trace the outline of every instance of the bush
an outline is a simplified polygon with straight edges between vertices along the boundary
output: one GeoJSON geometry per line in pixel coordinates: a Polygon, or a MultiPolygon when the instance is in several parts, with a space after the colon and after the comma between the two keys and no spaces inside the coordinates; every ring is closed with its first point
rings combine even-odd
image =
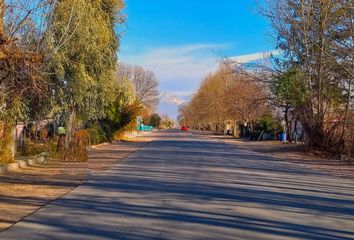
{"type": "Polygon", "coordinates": [[[263,134],[268,134],[268,136],[271,136],[271,139],[275,139],[276,136],[280,133],[281,133],[283,128],[278,120],[274,119],[272,115],[268,113],[266,113],[255,123],[254,128],[251,134],[250,139],[253,140],[257,140],[263,132],[263,134]]]}
{"type": "Polygon", "coordinates": [[[250,136],[250,140],[258,140],[258,139],[262,133],[262,130],[256,130],[252,132],[250,136]]]}
{"type": "Polygon", "coordinates": [[[257,121],[254,127],[254,131],[256,132],[260,132],[264,131],[266,133],[274,134],[276,130],[277,132],[282,130],[282,127],[279,121],[273,119],[272,115],[268,114],[265,114],[257,121]]]}
{"type": "Polygon", "coordinates": [[[22,149],[22,155],[25,156],[33,156],[38,155],[44,153],[48,153],[50,158],[61,158],[63,153],[61,152],[57,152],[57,146],[59,137],[55,136],[48,141],[44,143],[37,143],[33,141],[32,141],[28,138],[25,139],[22,149]]]}
{"type": "Polygon", "coordinates": [[[40,130],[39,131],[39,137],[40,141],[41,141],[43,142],[48,140],[48,130],[44,128],[40,130]]]}
{"type": "Polygon", "coordinates": [[[88,130],[83,129],[75,132],[74,136],[70,144],[70,149],[65,154],[65,160],[75,161],[82,162],[86,162],[88,161],[88,157],[87,146],[89,146],[90,139],[89,132],[88,130]]]}
{"type": "Polygon", "coordinates": [[[99,144],[104,142],[108,140],[107,139],[106,134],[98,124],[96,124],[91,127],[92,128],[87,129],[89,136],[90,144],[95,145],[95,144],[99,144]]]}
{"type": "Polygon", "coordinates": [[[41,143],[37,143],[33,142],[28,139],[25,139],[24,145],[22,151],[22,155],[25,156],[31,156],[40,154],[48,151],[48,146],[46,146],[46,144],[41,143]]]}

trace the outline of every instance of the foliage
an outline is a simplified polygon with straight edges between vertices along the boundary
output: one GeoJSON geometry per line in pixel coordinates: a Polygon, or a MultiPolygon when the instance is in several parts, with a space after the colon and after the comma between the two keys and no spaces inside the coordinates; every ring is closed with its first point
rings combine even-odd
{"type": "Polygon", "coordinates": [[[159,102],[158,82],[155,75],[151,70],[147,70],[140,66],[132,66],[125,64],[119,64],[118,74],[119,78],[125,80],[129,80],[131,83],[134,90],[136,100],[140,102],[147,112],[151,113],[157,106],[159,102]]]}
{"type": "Polygon", "coordinates": [[[48,153],[50,158],[61,158],[63,154],[63,152],[57,152],[58,136],[56,136],[44,142],[38,142],[34,141],[29,138],[25,138],[23,145],[21,154],[24,156],[35,156],[44,153],[48,153]]]}
{"type": "Polygon", "coordinates": [[[179,120],[180,125],[186,125],[201,128],[207,128],[216,131],[224,130],[226,122],[233,121],[241,123],[254,123],[267,109],[265,93],[265,88],[243,75],[237,73],[227,66],[222,66],[216,72],[209,75],[204,79],[197,92],[192,98],[190,102],[186,105],[182,105],[179,110],[180,113],[179,120]]]}
{"type": "MultiPolygon", "coordinates": [[[[76,135],[83,132],[75,133],[77,127],[83,128],[93,124],[94,128],[90,130],[94,142],[100,142],[111,138],[111,134],[104,134],[102,126],[95,126],[99,120],[112,120],[114,113],[107,111],[116,99],[117,90],[119,86],[116,77],[117,52],[119,47],[119,35],[117,26],[125,21],[120,12],[124,3],[120,0],[97,0],[91,1],[79,0],[77,1],[60,1],[55,5],[47,33],[47,46],[53,54],[49,58],[48,68],[52,74],[51,78],[54,86],[53,92],[55,101],[54,114],[65,120],[67,130],[65,147],[67,152],[67,158],[72,159],[78,154],[78,158],[85,162],[84,156],[85,152],[81,146],[81,137],[76,135]]],[[[106,130],[114,131],[106,128],[106,130]]]]}
{"type": "Polygon", "coordinates": [[[155,113],[151,115],[149,119],[149,125],[154,126],[152,127],[158,128],[160,125],[162,119],[161,118],[157,113],[155,113]]]}
{"type": "Polygon", "coordinates": [[[272,103],[283,111],[284,115],[285,124],[287,139],[291,143],[293,140],[292,127],[292,123],[298,118],[301,113],[301,109],[304,105],[308,101],[310,96],[306,87],[301,79],[302,76],[299,73],[295,68],[291,68],[274,76],[270,83],[270,91],[272,95],[271,99],[272,103]]]}
{"type": "MultiPolygon", "coordinates": [[[[31,4],[28,2],[11,0],[7,1],[1,0],[0,3],[0,122],[4,122],[5,132],[11,132],[15,126],[16,122],[26,120],[31,116],[39,114],[44,107],[43,105],[48,86],[47,79],[43,73],[44,57],[44,52],[40,45],[44,35],[42,30],[43,26],[42,21],[35,21],[45,18],[48,13],[46,10],[48,4],[44,0],[40,0],[31,4]]],[[[14,138],[11,134],[2,140],[0,158],[4,161],[13,161],[15,154],[15,142],[14,138]]]]}
{"type": "Polygon", "coordinates": [[[271,113],[266,113],[255,123],[254,130],[257,131],[264,131],[264,132],[273,134],[273,133],[282,131],[282,127],[279,121],[276,120],[271,113]]]}
{"type": "Polygon", "coordinates": [[[122,110],[120,125],[118,126],[120,126],[119,130],[115,133],[114,138],[114,139],[118,140],[122,138],[126,132],[130,132],[136,130],[137,124],[137,118],[143,110],[143,108],[139,102],[137,101],[136,101],[131,104],[124,107],[122,110]]]}
{"type": "Polygon", "coordinates": [[[38,155],[44,152],[50,151],[50,145],[46,143],[37,143],[28,139],[25,139],[23,148],[22,153],[23,156],[31,156],[38,155]]]}
{"type": "Polygon", "coordinates": [[[94,145],[102,143],[108,140],[106,132],[105,132],[97,123],[93,125],[88,129],[87,130],[89,134],[90,142],[90,144],[94,145]]]}
{"type": "Polygon", "coordinates": [[[279,71],[272,74],[271,85],[276,101],[280,100],[287,116],[288,112],[301,122],[306,135],[307,145],[311,148],[327,151],[339,152],[344,149],[344,135],[348,112],[351,106],[354,63],[352,57],[353,47],[353,37],[354,26],[352,22],[353,16],[353,3],[349,1],[317,1],[283,0],[277,1],[269,0],[267,8],[262,10],[263,14],[269,18],[277,35],[277,45],[283,54],[278,60],[279,71]]]}
{"type": "Polygon", "coordinates": [[[37,2],[30,4],[24,1],[8,0],[9,1],[0,0],[0,7],[0,80],[0,110],[1,108],[0,120],[13,124],[17,121],[25,120],[32,114],[36,114],[43,105],[43,100],[48,87],[47,79],[43,73],[44,57],[44,52],[40,45],[44,35],[42,29],[44,24],[40,21],[35,21],[36,18],[42,19],[47,16],[46,6],[50,4],[43,0],[38,0],[37,2]]]}
{"type": "Polygon", "coordinates": [[[136,126],[136,120],[137,116],[143,113],[145,108],[142,105],[135,97],[135,92],[132,83],[127,79],[122,78],[118,78],[119,88],[116,89],[115,96],[113,100],[110,105],[106,107],[106,117],[99,119],[98,123],[97,123],[104,132],[105,136],[108,141],[112,141],[114,139],[119,139],[119,136],[123,134],[126,131],[132,131],[136,126]]]}
{"type": "Polygon", "coordinates": [[[38,139],[33,133],[31,141],[27,139],[24,144],[23,155],[31,155],[46,151],[50,152],[51,156],[60,157],[61,153],[65,159],[74,160],[77,154],[80,161],[87,161],[85,146],[88,139],[94,144],[113,139],[116,134],[135,129],[137,116],[152,111],[158,102],[157,80],[152,72],[137,66],[131,68],[127,76],[117,69],[117,57],[120,41],[120,27],[126,19],[121,12],[124,5],[122,0],[97,0],[55,1],[45,0],[27,1],[7,0],[0,0],[0,121],[6,134],[1,136],[0,149],[0,158],[4,163],[14,159],[15,139],[12,133],[18,121],[29,122],[48,116],[55,119],[58,124],[66,128],[65,148],[67,152],[57,152],[57,138],[51,139],[45,129],[40,130],[38,139]]]}
{"type": "Polygon", "coordinates": [[[175,123],[173,123],[175,122],[166,115],[164,115],[163,117],[162,115],[160,126],[160,128],[165,129],[169,129],[173,128],[175,123]]]}
{"type": "Polygon", "coordinates": [[[82,129],[75,132],[74,137],[73,135],[72,145],[69,150],[65,153],[64,160],[69,161],[87,162],[88,160],[87,148],[89,145],[90,139],[89,132],[86,130],[82,129]]]}
{"type": "Polygon", "coordinates": [[[56,87],[55,91],[57,104],[61,106],[60,110],[70,113],[75,110],[79,119],[83,122],[96,119],[104,115],[105,107],[109,104],[114,95],[114,91],[116,87],[115,73],[118,45],[119,41],[115,31],[115,26],[112,22],[112,16],[119,15],[122,5],[120,1],[102,1],[98,0],[89,2],[82,0],[76,1],[61,1],[57,3],[53,13],[47,39],[48,46],[54,53],[51,57],[49,63],[49,67],[53,73],[52,77],[56,87]],[[114,8],[108,8],[108,4],[119,4],[114,8]],[[65,44],[61,42],[63,38],[67,38],[65,44]],[[67,36],[69,28],[70,36],[67,36]]]}
{"type": "Polygon", "coordinates": [[[275,98],[273,101],[279,106],[286,105],[288,104],[294,107],[295,109],[299,107],[303,106],[309,96],[307,92],[306,93],[306,88],[301,80],[301,76],[298,75],[296,70],[293,68],[281,74],[276,76],[271,83],[271,89],[273,94],[275,98]]]}

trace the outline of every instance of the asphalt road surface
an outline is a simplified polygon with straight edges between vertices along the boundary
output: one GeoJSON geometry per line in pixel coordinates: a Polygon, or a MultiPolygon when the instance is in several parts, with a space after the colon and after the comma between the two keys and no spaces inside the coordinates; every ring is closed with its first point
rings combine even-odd
{"type": "Polygon", "coordinates": [[[181,240],[198,239],[202,240],[245,239],[317,239],[322,240],[339,239],[343,240],[354,239],[354,181],[329,176],[253,152],[239,149],[216,140],[211,140],[191,134],[173,131],[152,134],[155,140],[123,161],[102,174],[94,176],[84,184],[38,211],[0,234],[0,239],[78,239],[82,240],[101,239],[172,239],[181,240]]]}

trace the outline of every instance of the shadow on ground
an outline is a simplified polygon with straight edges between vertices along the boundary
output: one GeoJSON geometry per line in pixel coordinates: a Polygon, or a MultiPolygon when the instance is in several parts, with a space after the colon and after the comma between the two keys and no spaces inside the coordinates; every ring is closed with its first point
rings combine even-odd
{"type": "MultiPolygon", "coordinates": [[[[56,201],[35,216],[26,219],[25,223],[16,229],[20,232],[32,232],[35,225],[38,230],[35,234],[36,239],[50,239],[55,236],[59,239],[206,239],[306,239],[314,240],[354,239],[354,185],[352,181],[329,176],[250,151],[238,149],[223,143],[192,137],[188,133],[172,137],[164,133],[156,134],[158,139],[119,164],[98,175],[70,194],[56,201]]],[[[6,236],[15,236],[16,226],[6,236]]],[[[109,149],[101,154],[111,154],[109,149]]]]}

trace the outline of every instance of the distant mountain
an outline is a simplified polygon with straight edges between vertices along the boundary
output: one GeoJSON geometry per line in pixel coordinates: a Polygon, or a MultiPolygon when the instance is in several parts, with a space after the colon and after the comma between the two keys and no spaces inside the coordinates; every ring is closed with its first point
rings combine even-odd
{"type": "Polygon", "coordinates": [[[178,97],[178,96],[171,93],[166,92],[162,92],[160,98],[161,102],[168,103],[174,103],[172,104],[180,105],[184,103],[186,101],[184,100],[180,97],[178,97]]]}
{"type": "Polygon", "coordinates": [[[162,92],[160,98],[160,103],[158,109],[158,113],[165,114],[169,116],[171,118],[175,120],[177,120],[178,114],[178,107],[182,104],[189,101],[190,97],[190,96],[183,95],[185,96],[178,96],[172,93],[166,92],[162,92]]]}

